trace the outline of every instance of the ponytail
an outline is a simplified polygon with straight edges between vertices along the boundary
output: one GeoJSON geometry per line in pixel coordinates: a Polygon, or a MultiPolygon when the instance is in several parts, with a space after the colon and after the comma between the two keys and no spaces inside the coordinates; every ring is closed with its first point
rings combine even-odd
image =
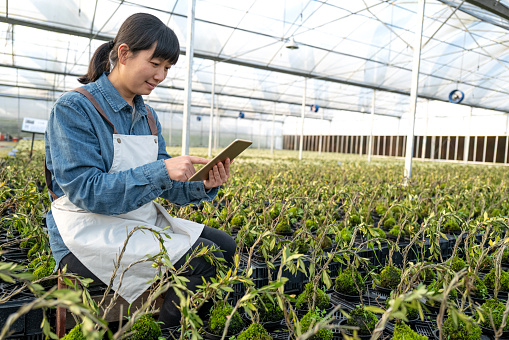
{"type": "Polygon", "coordinates": [[[114,40],[103,44],[96,50],[89,65],[87,74],[77,80],[84,85],[96,81],[105,72],[111,71],[118,62],[118,47],[122,44],[126,43],[131,53],[135,54],[141,50],[147,50],[156,45],[152,58],[159,58],[169,61],[173,66],[178,61],[180,50],[178,39],[174,32],[159,19],[151,14],[143,13],[136,13],[127,18],[121,26],[114,40]]]}
{"type": "Polygon", "coordinates": [[[87,84],[91,82],[95,82],[104,72],[110,71],[110,53],[115,44],[111,41],[101,45],[95,52],[90,62],[87,73],[83,76],[77,79],[81,84],[87,84]]]}

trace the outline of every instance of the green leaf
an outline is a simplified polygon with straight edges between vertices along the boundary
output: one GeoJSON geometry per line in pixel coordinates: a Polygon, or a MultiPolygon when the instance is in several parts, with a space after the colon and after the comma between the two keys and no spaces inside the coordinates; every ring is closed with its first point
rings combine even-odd
{"type": "Polygon", "coordinates": [[[364,309],[369,311],[373,313],[382,314],[386,313],[385,312],[382,308],[374,306],[364,306],[364,309]]]}

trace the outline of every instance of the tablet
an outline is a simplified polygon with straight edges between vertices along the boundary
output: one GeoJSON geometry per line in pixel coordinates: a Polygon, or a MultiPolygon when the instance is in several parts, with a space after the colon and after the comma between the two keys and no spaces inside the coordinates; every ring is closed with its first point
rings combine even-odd
{"type": "Polygon", "coordinates": [[[214,166],[220,162],[224,162],[228,157],[231,161],[246,149],[253,143],[251,141],[236,139],[228,146],[202,168],[193,175],[188,181],[202,181],[208,179],[209,172],[214,166]]]}

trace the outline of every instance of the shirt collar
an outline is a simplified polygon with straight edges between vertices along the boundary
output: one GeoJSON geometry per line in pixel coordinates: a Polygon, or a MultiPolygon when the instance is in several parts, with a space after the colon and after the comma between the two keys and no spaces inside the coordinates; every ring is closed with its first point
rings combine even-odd
{"type": "MultiPolygon", "coordinates": [[[[129,105],[125,99],[121,95],[109,80],[107,76],[108,76],[109,72],[104,72],[95,83],[97,84],[98,88],[114,112],[118,112],[124,108],[129,105]]],[[[146,115],[147,112],[142,96],[137,94],[134,98],[134,104],[137,112],[141,115],[146,115]]]]}

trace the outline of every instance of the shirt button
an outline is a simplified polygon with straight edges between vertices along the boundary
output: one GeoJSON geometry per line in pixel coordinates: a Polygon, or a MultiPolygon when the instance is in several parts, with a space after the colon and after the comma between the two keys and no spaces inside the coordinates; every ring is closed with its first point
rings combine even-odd
{"type": "Polygon", "coordinates": [[[195,189],[198,191],[200,191],[200,188],[195,189]]]}
{"type": "Polygon", "coordinates": [[[140,203],[138,203],[138,207],[141,207],[143,205],[140,201],[140,203]]]}
{"type": "Polygon", "coordinates": [[[157,145],[157,139],[154,139],[154,141],[157,145]]]}
{"type": "Polygon", "coordinates": [[[166,186],[162,185],[164,186],[161,186],[161,189],[164,190],[166,189],[166,186]]]}
{"type": "Polygon", "coordinates": [[[117,138],[117,142],[120,143],[121,143],[121,139],[119,138],[117,138]]]}

